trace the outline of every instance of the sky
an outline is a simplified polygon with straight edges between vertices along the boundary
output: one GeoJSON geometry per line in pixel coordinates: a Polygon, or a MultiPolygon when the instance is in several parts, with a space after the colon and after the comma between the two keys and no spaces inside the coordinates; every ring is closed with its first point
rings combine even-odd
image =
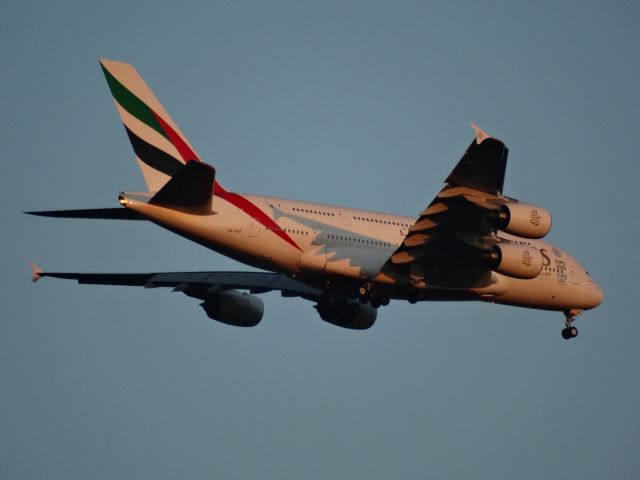
{"type": "Polygon", "coordinates": [[[276,478],[281,479],[368,478],[633,478],[640,472],[640,348],[635,299],[640,256],[636,244],[640,228],[635,191],[640,173],[637,143],[640,106],[639,7],[637,2],[526,2],[298,1],[258,2],[5,2],[0,29],[0,155],[4,166],[0,181],[1,220],[0,321],[0,478],[276,478]],[[344,330],[321,321],[310,302],[265,293],[265,316],[258,328],[238,329],[209,320],[194,299],[162,289],[88,286],[48,278],[33,286],[27,261],[33,260],[49,271],[135,272],[245,269],[249,268],[148,223],[36,218],[21,211],[117,206],[117,192],[143,190],[144,184],[98,64],[100,56],[134,64],[203,159],[216,167],[219,180],[231,190],[416,215],[431,201],[473,137],[471,121],[506,143],[510,150],[504,194],[550,209],[555,222],[547,240],[569,251],[586,266],[605,292],[604,304],[578,318],[579,337],[569,342],[562,340],[563,314],[479,303],[393,303],[380,311],[376,325],[366,332],[344,330]]]}

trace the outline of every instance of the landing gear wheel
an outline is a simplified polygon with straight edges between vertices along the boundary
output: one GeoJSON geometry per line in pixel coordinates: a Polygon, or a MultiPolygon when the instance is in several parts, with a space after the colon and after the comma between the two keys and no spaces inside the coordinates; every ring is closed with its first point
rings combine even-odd
{"type": "Polygon", "coordinates": [[[566,328],[562,330],[562,337],[566,340],[570,340],[568,339],[572,338],[568,328],[566,328]]]}
{"type": "Polygon", "coordinates": [[[372,298],[370,301],[370,305],[375,309],[377,309],[381,306],[381,302],[377,299],[376,298],[372,298]]]}
{"type": "Polygon", "coordinates": [[[572,326],[573,327],[569,327],[569,329],[568,329],[572,339],[578,336],[578,330],[577,328],[572,326]]]}

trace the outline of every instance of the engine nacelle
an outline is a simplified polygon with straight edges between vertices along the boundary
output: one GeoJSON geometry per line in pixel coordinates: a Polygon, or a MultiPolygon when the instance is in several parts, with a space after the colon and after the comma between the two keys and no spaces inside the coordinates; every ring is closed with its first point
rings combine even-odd
{"type": "Polygon", "coordinates": [[[377,310],[369,305],[360,303],[356,300],[349,300],[344,298],[342,299],[322,299],[315,308],[317,309],[320,316],[324,321],[340,327],[356,330],[364,330],[370,328],[375,322],[377,315],[377,310]]]}
{"type": "Polygon", "coordinates": [[[518,202],[503,205],[499,214],[497,228],[511,234],[525,238],[534,239],[539,239],[545,237],[550,231],[552,224],[552,218],[550,212],[543,208],[518,202]]]}
{"type": "Polygon", "coordinates": [[[209,318],[229,325],[243,327],[252,327],[257,325],[261,321],[264,311],[264,306],[262,300],[256,296],[231,290],[209,295],[201,305],[209,318]]]}
{"type": "Polygon", "coordinates": [[[524,245],[512,243],[505,243],[495,246],[486,252],[486,259],[489,266],[492,270],[510,277],[522,279],[532,279],[538,276],[542,269],[543,265],[543,258],[541,252],[535,248],[524,245]]]}

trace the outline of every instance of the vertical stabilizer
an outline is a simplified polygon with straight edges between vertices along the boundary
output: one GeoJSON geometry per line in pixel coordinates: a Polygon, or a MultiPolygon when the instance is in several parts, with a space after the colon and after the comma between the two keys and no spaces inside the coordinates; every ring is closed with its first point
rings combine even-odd
{"type": "Polygon", "coordinates": [[[134,67],[128,64],[101,58],[100,62],[117,108],[143,174],[149,191],[157,192],[190,160],[201,161],[190,144],[134,67]]]}

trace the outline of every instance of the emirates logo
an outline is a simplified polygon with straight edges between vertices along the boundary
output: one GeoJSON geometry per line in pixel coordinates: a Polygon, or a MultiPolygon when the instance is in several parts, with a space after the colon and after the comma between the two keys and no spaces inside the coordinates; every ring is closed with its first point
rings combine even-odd
{"type": "Polygon", "coordinates": [[[528,267],[531,266],[532,262],[532,258],[530,252],[527,250],[523,250],[522,255],[522,263],[523,265],[528,267]]]}
{"type": "Polygon", "coordinates": [[[532,225],[539,226],[541,217],[539,214],[537,209],[532,209],[530,213],[530,222],[532,225]]]}

